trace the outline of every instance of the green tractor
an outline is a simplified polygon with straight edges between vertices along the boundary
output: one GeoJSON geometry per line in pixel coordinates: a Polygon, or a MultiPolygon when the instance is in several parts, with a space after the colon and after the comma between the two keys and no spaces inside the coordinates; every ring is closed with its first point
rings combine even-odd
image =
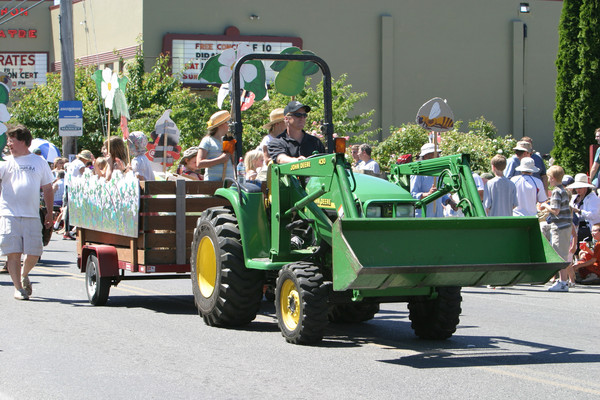
{"type": "MultiPolygon", "coordinates": [[[[253,59],[315,62],[322,70],[324,87],[324,133],[327,140],[328,154],[318,154],[299,162],[270,166],[266,188],[232,181],[214,193],[227,200],[228,206],[207,209],[198,220],[192,243],[191,272],[195,304],[205,323],[211,326],[234,327],[247,324],[254,320],[262,302],[265,287],[274,291],[276,314],[281,333],[289,343],[313,344],[321,341],[328,322],[359,322],[372,319],[384,302],[407,302],[413,330],[420,338],[447,339],[456,331],[461,310],[461,286],[541,284],[566,265],[541,234],[537,219],[532,217],[517,218],[486,217],[470,171],[468,155],[458,155],[394,166],[389,181],[366,175],[353,173],[343,151],[335,152],[331,107],[331,77],[327,64],[318,56],[249,54],[241,58],[234,68],[233,94],[240,89],[239,69],[244,62],[253,59]],[[415,218],[415,211],[447,193],[458,193],[465,218],[415,218]],[[410,175],[437,176],[437,192],[416,201],[408,190],[410,175]]],[[[242,129],[239,96],[233,96],[233,130],[237,140],[237,155],[241,154],[242,129]]]]}

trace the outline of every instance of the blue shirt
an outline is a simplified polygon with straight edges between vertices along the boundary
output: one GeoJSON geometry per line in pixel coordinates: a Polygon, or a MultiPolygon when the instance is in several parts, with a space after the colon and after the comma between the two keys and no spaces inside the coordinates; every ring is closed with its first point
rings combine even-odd
{"type": "MultiPolygon", "coordinates": [[[[434,177],[422,175],[411,175],[411,194],[413,198],[420,199],[430,190],[434,183],[434,177]]],[[[449,195],[445,195],[433,202],[428,204],[426,208],[426,217],[443,217],[444,204],[449,200],[449,195]],[[436,204],[434,214],[434,204],[436,204]]],[[[421,210],[420,208],[416,210],[415,217],[421,217],[421,210]]]]}
{"type": "MultiPolygon", "coordinates": [[[[520,161],[516,155],[514,155],[507,160],[507,165],[504,172],[504,176],[510,179],[515,176],[521,175],[520,171],[516,171],[516,167],[520,167],[520,161]]],[[[546,175],[546,167],[542,158],[536,153],[532,153],[530,157],[534,160],[534,163],[537,168],[539,168],[539,172],[533,173],[531,175],[541,180],[541,176],[546,175]]]]}

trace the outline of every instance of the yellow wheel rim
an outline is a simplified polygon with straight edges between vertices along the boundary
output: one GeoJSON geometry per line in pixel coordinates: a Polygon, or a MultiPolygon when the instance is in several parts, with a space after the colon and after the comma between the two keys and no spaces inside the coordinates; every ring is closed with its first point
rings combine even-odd
{"type": "Polygon", "coordinates": [[[209,237],[206,236],[201,239],[196,257],[196,268],[197,280],[201,294],[206,298],[210,297],[213,293],[216,285],[217,269],[215,248],[213,242],[209,237]]]}
{"type": "Polygon", "coordinates": [[[288,330],[293,331],[295,330],[299,323],[300,315],[300,297],[297,289],[294,283],[288,279],[283,283],[280,294],[280,305],[282,320],[288,330]]]}

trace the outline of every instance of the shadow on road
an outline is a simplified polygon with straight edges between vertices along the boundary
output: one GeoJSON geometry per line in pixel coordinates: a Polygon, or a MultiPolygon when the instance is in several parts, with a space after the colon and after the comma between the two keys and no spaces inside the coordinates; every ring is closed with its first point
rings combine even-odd
{"type": "Polygon", "coordinates": [[[142,308],[165,314],[182,315],[193,315],[198,313],[194,303],[193,295],[159,295],[151,296],[147,295],[141,296],[137,295],[127,296],[111,295],[105,307],[124,308],[142,308]]]}
{"type": "Polygon", "coordinates": [[[600,363],[600,354],[582,354],[583,350],[576,349],[522,340],[508,337],[466,336],[454,336],[451,340],[443,342],[443,346],[431,341],[418,341],[418,345],[405,347],[418,353],[398,358],[380,361],[386,363],[412,367],[420,369],[468,367],[531,365],[547,364],[600,363]]]}

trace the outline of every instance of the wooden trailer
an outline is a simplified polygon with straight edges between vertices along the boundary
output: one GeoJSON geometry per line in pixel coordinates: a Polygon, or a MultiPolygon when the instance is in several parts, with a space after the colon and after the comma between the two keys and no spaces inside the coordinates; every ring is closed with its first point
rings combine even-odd
{"type": "Polygon", "coordinates": [[[78,227],[77,243],[78,265],[81,272],[86,274],[85,284],[90,303],[94,305],[105,305],[108,299],[110,287],[118,285],[121,280],[160,279],[189,279],[191,246],[196,221],[204,210],[209,207],[227,205],[225,200],[214,196],[215,189],[223,186],[223,182],[190,181],[181,179],[174,181],[160,181],[140,182],[138,221],[138,236],[134,237],[103,231],[102,221],[93,226],[78,227]]]}

